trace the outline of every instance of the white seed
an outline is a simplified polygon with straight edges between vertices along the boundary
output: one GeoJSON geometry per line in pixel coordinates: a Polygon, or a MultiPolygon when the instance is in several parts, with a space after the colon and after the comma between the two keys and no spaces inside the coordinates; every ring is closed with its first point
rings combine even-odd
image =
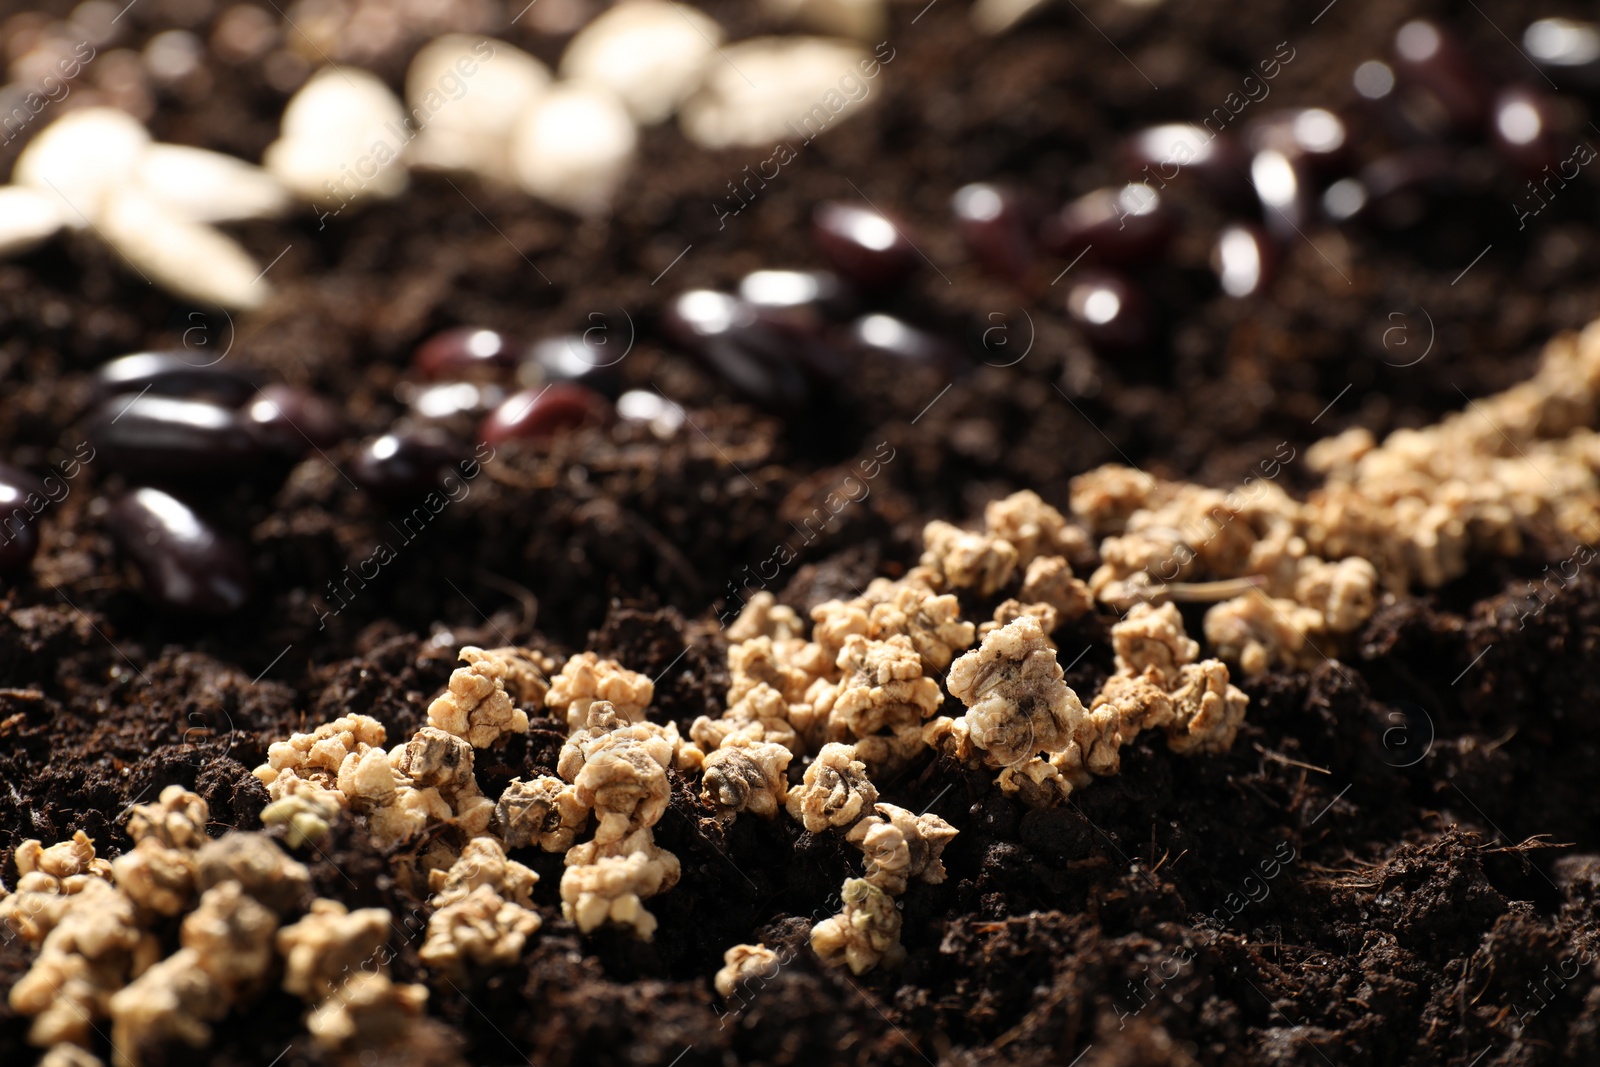
{"type": "Polygon", "coordinates": [[[315,74],[290,100],[282,117],[280,139],[268,147],[263,162],[268,170],[297,194],[317,204],[337,206],[367,198],[396,196],[406,188],[406,172],[398,157],[412,137],[400,102],[376,76],[352,67],[328,67],[315,74]]]}
{"type": "Polygon", "coordinates": [[[267,171],[231,156],[194,147],[159,143],[149,146],[137,164],[136,181],[145,193],[192,222],[210,222],[273,217],[286,212],[291,200],[288,190],[267,171]]]}
{"type": "Polygon", "coordinates": [[[640,125],[652,125],[666,119],[699,86],[708,63],[716,62],[716,48],[724,39],[723,29],[711,18],[693,7],[661,0],[624,0],[592,21],[571,40],[560,63],[562,77],[603,85],[616,93],[640,125]]]}
{"type": "Polygon", "coordinates": [[[856,44],[834,39],[807,37],[770,37],[750,39],[723,50],[727,61],[710,65],[703,87],[685,104],[679,119],[686,137],[707,148],[718,149],[734,146],[771,146],[776,140],[807,140],[866,106],[873,97],[874,82],[867,72],[881,78],[882,70],[856,44]]]}
{"type": "Polygon", "coordinates": [[[93,107],[69,112],[43,129],[27,146],[18,159],[13,172],[13,181],[56,199],[62,208],[61,216],[68,226],[83,228],[98,220],[108,193],[129,183],[139,160],[151,141],[148,133],[136,119],[121,110],[105,107],[93,107]]]}
{"type": "Polygon", "coordinates": [[[796,22],[816,32],[854,39],[870,44],[884,39],[888,27],[887,8],[884,0],[764,0],[763,6],[778,17],[796,22]]]}
{"type": "Polygon", "coordinates": [[[260,278],[261,268],[242,247],[215,229],[187,219],[136,189],[123,189],[110,195],[98,223],[103,236],[144,278],[183,298],[232,310],[255,308],[265,301],[271,290],[260,278]]]}
{"type": "Polygon", "coordinates": [[[976,0],[970,10],[970,19],[975,29],[987,35],[997,36],[1009,30],[1049,0],[976,0]]]}
{"type": "Polygon", "coordinates": [[[415,165],[471,171],[502,181],[512,182],[508,145],[517,118],[549,88],[551,73],[538,59],[503,41],[465,35],[446,35],[425,46],[413,60],[406,78],[407,103],[420,134],[410,147],[406,160],[415,165]]]}
{"type": "Polygon", "coordinates": [[[637,131],[625,108],[610,91],[588,85],[560,83],[522,115],[512,140],[512,163],[517,179],[526,192],[578,213],[593,214],[605,211],[628,171],[636,147],[637,131]]]}
{"type": "Polygon", "coordinates": [[[62,211],[56,198],[22,186],[0,186],[0,257],[26,252],[50,237],[63,225],[62,211]]]}

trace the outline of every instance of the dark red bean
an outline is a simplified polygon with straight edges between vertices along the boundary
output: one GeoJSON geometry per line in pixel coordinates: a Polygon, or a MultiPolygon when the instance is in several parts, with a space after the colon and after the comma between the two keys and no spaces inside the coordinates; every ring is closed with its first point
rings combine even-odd
{"type": "Polygon", "coordinates": [[[662,326],[669,337],[696,355],[742,393],[758,403],[778,410],[802,407],[812,394],[804,371],[805,361],[790,336],[759,320],[754,308],[739,298],[718,291],[701,289],[683,292],[671,300],[663,313],[662,326]]]}
{"type": "Polygon", "coordinates": [[[662,438],[669,438],[678,431],[687,419],[687,413],[682,406],[652,390],[631,390],[621,394],[616,403],[617,412],[622,421],[646,423],[655,435],[662,438]]]}
{"type": "Polygon", "coordinates": [[[1440,132],[1471,132],[1481,127],[1489,108],[1492,85],[1455,37],[1437,23],[1418,18],[1401,26],[1395,37],[1396,72],[1413,99],[1402,102],[1415,122],[1423,128],[1437,127],[1440,132]]]}
{"type": "Polygon", "coordinates": [[[188,612],[217,616],[238,610],[248,601],[253,585],[246,547],[219,533],[187,505],[157,488],[140,488],[113,503],[108,514],[108,526],[118,546],[135,563],[145,596],[160,606],[188,612]]]}
{"type": "Polygon", "coordinates": [[[496,376],[516,368],[523,356],[520,344],[506,335],[496,331],[479,327],[463,326],[442,331],[420,344],[413,354],[412,365],[418,375],[428,380],[449,380],[470,377],[496,376]]]}
{"type": "Polygon", "coordinates": [[[620,365],[629,352],[631,342],[620,335],[613,337],[607,328],[597,327],[588,331],[544,339],[532,346],[519,372],[519,383],[531,387],[538,387],[551,382],[570,382],[582,385],[608,396],[614,396],[621,384],[620,365]]]}
{"type": "Polygon", "coordinates": [[[256,383],[253,377],[207,361],[215,357],[203,359],[170,352],[140,352],[114,359],[99,367],[92,378],[91,401],[98,403],[110,397],[129,393],[208,400],[230,407],[238,406],[255,394],[256,383]]]}
{"type": "Polygon", "coordinates": [[[1528,176],[1538,174],[1547,167],[1557,168],[1564,158],[1563,146],[1558,140],[1555,110],[1550,99],[1543,94],[1525,87],[1511,87],[1501,92],[1493,104],[1491,124],[1493,140],[1498,153],[1528,176]]]}
{"type": "Polygon", "coordinates": [[[439,488],[443,479],[468,457],[469,451],[463,444],[441,431],[431,428],[408,428],[382,435],[363,444],[350,467],[351,478],[364,490],[386,500],[410,502],[426,493],[439,488]]]}
{"type": "Polygon", "coordinates": [[[479,441],[495,447],[508,440],[546,440],[587,425],[598,425],[607,421],[611,413],[609,403],[594,391],[572,383],[557,383],[538,389],[523,390],[509,397],[484,419],[479,428],[479,441]]]}
{"type": "Polygon", "coordinates": [[[85,425],[85,435],[106,467],[134,477],[166,483],[231,477],[244,478],[256,473],[272,457],[266,443],[237,411],[208,402],[147,395],[131,397],[111,397],[92,412],[85,425]]]}
{"type": "Polygon", "coordinates": [[[1249,142],[1253,151],[1274,149],[1295,160],[1322,171],[1330,170],[1345,158],[1349,134],[1343,118],[1323,108],[1301,108],[1271,113],[1253,125],[1250,131],[1249,142]]]}
{"type": "Polygon", "coordinates": [[[1134,265],[1154,259],[1168,244],[1176,228],[1173,214],[1157,191],[1145,183],[1130,183],[1125,186],[1095,190],[1066,205],[1058,215],[1047,221],[1041,236],[1046,247],[1060,256],[1074,258],[1089,249],[1098,261],[1119,265],[1134,265]]]}
{"type": "Polygon", "coordinates": [[[962,363],[959,349],[953,344],[935,335],[912,326],[900,319],[887,314],[875,313],[858,318],[850,327],[850,338],[854,345],[871,352],[878,353],[909,364],[951,369],[962,363]]]}
{"type": "Polygon", "coordinates": [[[813,214],[812,237],[819,251],[836,271],[865,288],[877,290],[889,288],[904,280],[922,261],[904,225],[869,207],[833,201],[819,204],[813,214]]]}
{"type": "Polygon", "coordinates": [[[28,472],[0,464],[0,573],[18,572],[29,564],[37,552],[39,540],[35,523],[37,514],[48,501],[43,482],[28,472]]]}
{"type": "Polygon", "coordinates": [[[281,383],[262,386],[253,401],[243,409],[247,423],[268,446],[288,456],[297,457],[314,448],[323,449],[333,446],[348,437],[349,428],[339,407],[329,400],[303,389],[281,383]]]}
{"type": "Polygon", "coordinates": [[[1267,229],[1281,240],[1293,239],[1304,230],[1311,218],[1315,202],[1311,180],[1304,165],[1292,157],[1275,149],[1266,149],[1254,154],[1251,165],[1251,178],[1256,190],[1267,229]]]}
{"type": "Polygon", "coordinates": [[[1015,190],[989,183],[975,183],[960,188],[952,198],[952,209],[959,232],[970,254],[991,273],[1012,280],[1020,280],[1026,277],[1036,258],[1034,239],[1037,221],[1025,198],[1015,190]]]}
{"type": "Polygon", "coordinates": [[[1091,270],[1081,273],[1068,291],[1066,305],[1068,314],[1094,347],[1108,353],[1128,352],[1143,347],[1150,338],[1147,301],[1131,281],[1119,274],[1107,271],[1091,270]]]}
{"type": "Polygon", "coordinates": [[[1256,295],[1271,283],[1277,250],[1264,230],[1254,225],[1232,224],[1222,230],[1213,246],[1212,265],[1222,289],[1229,296],[1239,298],[1256,295]]]}
{"type": "Polygon", "coordinates": [[[506,394],[504,389],[492,383],[457,381],[433,383],[421,386],[403,382],[396,388],[396,396],[419,418],[430,420],[443,419],[462,414],[480,414],[491,410],[501,402],[506,394]]]}
{"type": "Polygon", "coordinates": [[[817,335],[826,321],[847,316],[856,303],[844,282],[831,271],[759,270],[746,275],[739,283],[739,297],[752,308],[760,321],[799,335],[817,335]]]}
{"type": "Polygon", "coordinates": [[[1249,155],[1234,137],[1226,133],[1213,133],[1205,127],[1181,123],[1172,123],[1147,128],[1131,135],[1124,149],[1126,163],[1137,172],[1134,179],[1160,191],[1183,174],[1191,174],[1213,194],[1229,202],[1235,202],[1252,197],[1248,181],[1249,155]]]}
{"type": "Polygon", "coordinates": [[[1461,161],[1458,153],[1442,146],[1424,145],[1398,151],[1379,158],[1362,169],[1358,178],[1367,196],[1362,215],[1391,230],[1408,228],[1422,219],[1430,205],[1439,197],[1453,193],[1459,188],[1461,161]]]}

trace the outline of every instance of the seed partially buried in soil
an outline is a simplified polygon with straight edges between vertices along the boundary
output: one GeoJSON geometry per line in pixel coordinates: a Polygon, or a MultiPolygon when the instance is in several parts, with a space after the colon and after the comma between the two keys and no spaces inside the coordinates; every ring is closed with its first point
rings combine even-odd
{"type": "Polygon", "coordinates": [[[132,394],[164,396],[193,400],[205,400],[229,407],[239,406],[255,394],[257,383],[249,376],[190,355],[168,352],[139,352],[113,359],[99,367],[91,379],[91,403],[99,403],[113,396],[132,394]]]}
{"type": "Polygon", "coordinates": [[[366,442],[350,466],[351,478],[364,490],[382,499],[395,502],[411,502],[428,492],[439,488],[446,473],[468,457],[469,451],[464,444],[440,430],[424,427],[395,430],[366,442]]]}
{"type": "Polygon", "coordinates": [[[183,502],[160,489],[146,487],[132,491],[112,504],[106,521],[117,546],[136,566],[145,598],[160,606],[194,614],[223,615],[237,610],[247,602],[254,587],[246,546],[220,533],[183,502]]]}
{"type": "Polygon", "coordinates": [[[281,383],[274,383],[261,388],[243,412],[247,426],[268,446],[289,457],[298,458],[313,448],[328,448],[345,439],[350,431],[340,408],[331,401],[301,388],[281,383]]]}
{"type": "Polygon", "coordinates": [[[517,340],[501,332],[481,327],[465,326],[448,329],[434,335],[417,347],[412,356],[412,366],[419,376],[428,381],[480,380],[498,378],[503,372],[514,371],[523,358],[522,346],[517,340]]]}
{"type": "Polygon", "coordinates": [[[83,431],[105,467],[140,480],[164,483],[248,477],[261,469],[272,457],[272,450],[236,411],[211,402],[150,395],[132,397],[111,397],[89,415],[83,431]]]}
{"type": "Polygon", "coordinates": [[[818,205],[813,214],[812,236],[817,249],[835,270],[866,289],[881,290],[894,286],[905,279],[918,265],[920,257],[911,240],[905,237],[905,226],[873,209],[852,204],[830,201],[818,205]]]}
{"type": "Polygon", "coordinates": [[[1132,352],[1141,348],[1149,341],[1148,303],[1136,286],[1122,275],[1108,271],[1085,271],[1068,291],[1066,305],[1070,317],[1097,350],[1111,354],[1132,352]]]}
{"type": "Polygon", "coordinates": [[[1155,260],[1167,246],[1176,232],[1176,219],[1171,208],[1154,188],[1144,183],[1129,183],[1123,186],[1097,189],[1068,203],[1041,227],[1041,241],[1052,252],[1069,259],[1087,253],[1100,262],[1122,266],[1134,265],[1155,260]]]}
{"type": "Polygon", "coordinates": [[[755,309],[739,298],[716,290],[699,289],[683,292],[670,301],[663,313],[662,327],[671,339],[689,350],[750,399],[771,409],[800,409],[811,397],[811,388],[797,360],[791,339],[774,327],[758,320],[755,309]]]}
{"type": "Polygon", "coordinates": [[[973,183],[959,189],[952,197],[952,211],[960,234],[970,254],[990,273],[1016,281],[1025,278],[1036,257],[1034,238],[1036,220],[1023,195],[1006,187],[988,183],[973,183]]]}
{"type": "Polygon", "coordinates": [[[920,329],[894,316],[884,313],[873,313],[861,317],[851,324],[847,335],[851,346],[902,361],[910,365],[932,367],[954,372],[963,365],[963,355],[959,347],[932,333],[920,329]]]}
{"type": "Polygon", "coordinates": [[[37,552],[39,543],[35,511],[26,504],[30,496],[40,499],[48,499],[43,482],[27,471],[0,463],[0,573],[18,572],[27,567],[37,552]]]}
{"type": "Polygon", "coordinates": [[[612,414],[609,402],[592,390],[570,382],[557,382],[541,389],[524,390],[509,397],[484,419],[479,428],[479,441],[493,447],[510,440],[547,440],[565,432],[589,425],[601,425],[608,421],[612,414]]]}

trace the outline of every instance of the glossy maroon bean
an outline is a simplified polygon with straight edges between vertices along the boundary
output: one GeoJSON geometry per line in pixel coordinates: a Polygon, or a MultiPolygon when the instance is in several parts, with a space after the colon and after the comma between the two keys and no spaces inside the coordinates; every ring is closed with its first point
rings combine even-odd
{"type": "Polygon", "coordinates": [[[443,479],[471,454],[465,445],[443,432],[433,428],[407,428],[379,436],[363,444],[350,466],[350,477],[363,489],[382,499],[409,502],[428,492],[439,488],[443,479]]]}
{"type": "Polygon", "coordinates": [[[657,437],[669,438],[680,429],[687,419],[687,413],[682,406],[652,390],[631,390],[621,394],[616,403],[617,415],[625,422],[645,423],[657,437]]]}
{"type": "Polygon", "coordinates": [[[1349,132],[1343,119],[1334,113],[1322,108],[1302,108],[1274,112],[1264,117],[1252,126],[1249,135],[1249,144],[1253,151],[1272,149],[1321,171],[1330,170],[1344,159],[1349,139],[1349,132]]]}
{"type": "Polygon", "coordinates": [[[108,468],[134,477],[163,483],[226,477],[245,478],[255,473],[270,460],[272,453],[239,412],[213,403],[151,395],[109,398],[91,413],[85,425],[85,436],[97,451],[97,459],[108,468]]]}
{"type": "Polygon", "coordinates": [[[1066,305],[1069,316],[1096,349],[1109,353],[1129,352],[1143,347],[1150,339],[1147,302],[1135,285],[1124,276],[1109,271],[1091,270],[1082,272],[1068,290],[1066,305]]]}
{"type": "Polygon", "coordinates": [[[935,335],[912,326],[900,319],[887,314],[875,313],[858,318],[850,328],[850,339],[855,346],[870,352],[883,355],[908,364],[951,369],[963,363],[957,346],[935,335]]]}
{"type": "Polygon", "coordinates": [[[139,394],[205,400],[232,407],[243,403],[255,394],[256,383],[253,377],[212,362],[216,357],[167,352],[140,352],[113,359],[97,369],[92,379],[91,399],[95,404],[116,395],[139,394]]]}
{"type": "Polygon", "coordinates": [[[507,391],[495,383],[458,381],[432,383],[424,385],[403,382],[396,389],[396,397],[406,404],[412,413],[422,419],[443,419],[462,414],[481,414],[494,409],[504,398],[507,391]]]}
{"type": "Polygon", "coordinates": [[[156,488],[140,488],[113,502],[108,515],[108,526],[119,548],[132,560],[140,576],[143,594],[156,604],[180,611],[218,616],[238,610],[249,600],[253,583],[246,547],[217,531],[186,504],[156,488]]]}
{"type": "Polygon", "coordinates": [[[570,382],[582,385],[608,396],[614,396],[621,385],[620,366],[630,350],[632,340],[618,331],[616,337],[608,327],[598,326],[584,332],[546,338],[533,345],[519,371],[519,383],[532,387],[554,382],[570,382]]]}
{"type": "Polygon", "coordinates": [[[496,376],[516,368],[522,357],[520,344],[505,334],[481,327],[463,326],[442,331],[422,343],[413,353],[412,366],[419,376],[428,380],[447,380],[468,377],[496,376]]]}
{"type": "Polygon", "coordinates": [[[37,515],[49,500],[44,483],[27,471],[0,464],[0,573],[18,572],[29,564],[37,552],[39,540],[36,524],[37,515]]]}
{"type": "Polygon", "coordinates": [[[961,188],[952,196],[952,209],[959,232],[969,253],[988,271],[1003,278],[1020,281],[1028,274],[1036,258],[1035,242],[1036,218],[1025,197],[1015,190],[991,183],[974,183],[961,188]]]}
{"type": "Polygon", "coordinates": [[[1147,128],[1132,135],[1125,145],[1124,156],[1130,168],[1136,171],[1135,180],[1160,190],[1183,175],[1192,175],[1213,194],[1232,203],[1251,196],[1248,180],[1249,155],[1235,138],[1227,133],[1213,133],[1206,127],[1182,123],[1171,123],[1147,128]]]}
{"type": "Polygon", "coordinates": [[[812,237],[820,253],[837,272],[864,288],[878,290],[889,288],[904,280],[922,260],[903,224],[884,215],[870,207],[834,201],[818,204],[813,214],[812,237]]]}
{"type": "Polygon", "coordinates": [[[1060,256],[1074,258],[1088,250],[1100,262],[1128,266],[1147,262],[1157,257],[1169,242],[1176,229],[1173,213],[1156,190],[1144,183],[1129,183],[1123,186],[1098,189],[1071,202],[1045,224],[1041,237],[1046,247],[1060,256]]]}
{"type": "Polygon", "coordinates": [[[1555,109],[1546,95],[1525,87],[1509,87],[1498,95],[1492,108],[1491,127],[1493,142],[1500,155],[1526,175],[1538,174],[1547,167],[1556,168],[1565,156],[1557,134],[1555,109]]]}
{"type": "Polygon", "coordinates": [[[1258,196],[1264,221],[1269,232],[1281,240],[1293,239],[1304,230],[1310,220],[1316,203],[1311,179],[1305,166],[1290,156],[1275,149],[1266,149],[1254,154],[1251,165],[1251,178],[1258,196]]]}
{"type": "MultiPolygon", "coordinates": [[[[1444,131],[1469,132],[1479,128],[1487,115],[1493,86],[1459,41],[1439,24],[1419,18],[1406,23],[1397,31],[1394,42],[1397,76],[1416,97],[1409,106],[1412,111],[1437,110],[1444,131]]],[[[1427,118],[1418,113],[1417,118],[1425,125],[1427,118]]]]}
{"type": "Polygon", "coordinates": [[[1443,146],[1423,145],[1398,151],[1379,158],[1362,169],[1358,177],[1367,196],[1362,215],[1381,226],[1392,229],[1403,229],[1414,225],[1424,217],[1430,205],[1440,197],[1458,191],[1461,162],[1458,153],[1443,146]]]}
{"type": "Polygon", "coordinates": [[[856,303],[846,285],[839,276],[830,271],[758,270],[746,275],[739,283],[738,297],[751,307],[759,320],[798,335],[817,335],[827,321],[847,316],[856,303]]]}
{"type": "Polygon", "coordinates": [[[605,398],[585,387],[568,382],[552,384],[542,388],[523,390],[509,397],[484,419],[479,428],[479,441],[495,447],[509,440],[547,440],[584,426],[601,424],[609,419],[612,410],[605,398]]]}
{"type": "Polygon", "coordinates": [[[281,383],[274,383],[261,387],[252,401],[243,408],[246,421],[260,439],[270,447],[288,456],[297,457],[312,449],[326,449],[346,439],[349,429],[342,412],[336,404],[307,390],[281,383]]]}
{"type": "Polygon", "coordinates": [[[1254,225],[1234,224],[1223,228],[1214,244],[1211,262],[1223,292],[1232,297],[1240,298],[1255,295],[1271,283],[1277,250],[1263,229],[1254,225]]]}
{"type": "Polygon", "coordinates": [[[671,300],[663,313],[662,327],[670,338],[697,355],[700,359],[742,393],[758,403],[778,410],[803,407],[812,394],[804,369],[806,363],[788,335],[759,320],[754,308],[741,299],[720,291],[700,289],[683,292],[671,300]]]}

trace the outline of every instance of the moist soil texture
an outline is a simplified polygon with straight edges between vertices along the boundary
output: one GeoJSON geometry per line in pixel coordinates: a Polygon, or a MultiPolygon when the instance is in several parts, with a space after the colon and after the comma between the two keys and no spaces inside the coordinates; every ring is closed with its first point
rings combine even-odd
{"type": "MultiPolygon", "coordinates": [[[[1004,180],[1051,204],[1130,177],[1118,151],[1130,130],[1204,117],[1265,59],[1294,52],[1254,109],[1353,106],[1350,73],[1418,14],[1441,19],[1496,82],[1547,85],[1513,43],[1531,18],[1569,12],[1495,0],[1447,11],[1432,4],[1342,0],[1336,5],[1092,2],[1053,6],[998,40],[974,35],[963,3],[893,5],[889,61],[859,110],[817,138],[730,216],[729,187],[771,152],[698,150],[670,124],[644,132],[639,163],[609,219],[582,221],[468,178],[416,175],[404,196],[318,221],[311,214],[229,228],[269,270],[277,294],[263,311],[233,318],[182,306],[129,271],[87,230],[0,265],[0,457],[41,472],[73,455],[94,367],[127,351],[186,347],[338,399],[360,438],[395,426],[410,350],[438,329],[472,323],[535,338],[604,326],[626,388],[656,389],[688,408],[690,423],[664,439],[635,424],[583,430],[542,446],[509,446],[421,531],[345,477],[355,441],[313,455],[270,485],[241,478],[203,501],[207,517],[249,544],[258,593],[244,612],[203,621],[150,606],[112,544],[105,514],[124,482],[91,462],[40,520],[42,546],[30,570],[6,580],[0,617],[0,871],[21,839],[91,834],[104,856],[129,847],[119,814],[175,781],[209,801],[214,831],[257,828],[267,793],[249,773],[272,741],[350,711],[376,716],[396,739],[417,728],[464,645],[528,644],[559,656],[589,648],[657,679],[655,714],[682,727],[724,706],[727,591],[789,543],[799,556],[765,584],[800,610],[913,564],[925,521],[974,519],[988,499],[1027,487],[1064,509],[1071,477],[1107,461],[1221,486],[1338,430],[1417,427],[1529,375],[1542,342],[1600,310],[1600,203],[1588,171],[1519,227],[1522,180],[1464,141],[1455,190],[1424,196],[1406,228],[1310,225],[1286,243],[1271,290],[1238,300],[1219,294],[1206,257],[1226,214],[1180,180],[1169,193],[1185,221],[1164,261],[1138,271],[1157,340],[1139,357],[1097,354],[1070,321],[1053,259],[1027,284],[995,280],[969,259],[948,214],[951,193],[973,180],[1004,180]],[[664,303],[691,286],[731,287],[750,269],[821,267],[806,227],[817,201],[865,199],[902,217],[928,262],[877,304],[966,350],[960,367],[905,367],[861,351],[849,374],[801,412],[763,413],[663,336],[664,303]],[[862,461],[879,459],[869,493],[807,539],[800,526],[862,461]],[[370,582],[346,579],[383,542],[395,555],[370,582]]],[[[806,940],[859,860],[841,838],[747,816],[725,826],[680,778],[655,840],[682,860],[682,882],[649,903],[661,924],[651,944],[610,929],[582,937],[559,911],[560,858],[529,852],[543,925],[517,965],[459,985],[429,973],[416,956],[427,911],[351,819],[308,862],[318,894],[408,917],[394,977],[426,983],[439,1031],[392,1062],[502,1064],[1391,1064],[1489,1067],[1600,1063],[1600,683],[1600,578],[1582,571],[1555,596],[1530,600],[1528,584],[1573,547],[1535,542],[1429,595],[1388,596],[1368,626],[1313,669],[1241,680],[1251,706],[1227,755],[1181,758],[1146,737],[1124,750],[1122,769],[1051,810],[1026,810],[980,775],[926,756],[880,787],[883,799],[955,825],[943,885],[914,884],[902,898],[905,964],[856,976],[818,966],[806,940]],[[757,940],[787,961],[761,986],[724,1000],[710,986],[728,946],[757,940]]],[[[155,137],[260,158],[287,98],[260,64],[204,55],[205,91],[161,90],[149,123],[155,137]]],[[[300,1002],[276,991],[229,1017],[206,1048],[169,1050],[170,1064],[328,1063],[305,1032],[300,1002]]],[[[536,716],[529,733],[480,756],[478,778],[491,795],[513,777],[553,772],[563,724],[536,716]]],[[[1112,671],[1107,612],[1056,633],[1069,684],[1086,696],[1112,671]]],[[[123,48],[178,26],[208,38],[218,7],[146,0],[126,12],[123,48]]],[[[34,1063],[25,1020],[0,997],[0,1064],[34,1063]]],[[[708,2],[733,39],[780,29],[752,4],[708,2]]],[[[396,87],[422,36],[404,34],[367,64],[396,87]]],[[[487,29],[553,63],[564,40],[515,24],[487,29]]],[[[13,936],[0,941],[0,992],[26,971],[35,950],[13,936]]],[[[1598,101],[1566,86],[1555,98],[1580,132],[1598,101]]],[[[1291,459],[1280,484],[1303,492],[1314,476],[1291,459]]]]}

